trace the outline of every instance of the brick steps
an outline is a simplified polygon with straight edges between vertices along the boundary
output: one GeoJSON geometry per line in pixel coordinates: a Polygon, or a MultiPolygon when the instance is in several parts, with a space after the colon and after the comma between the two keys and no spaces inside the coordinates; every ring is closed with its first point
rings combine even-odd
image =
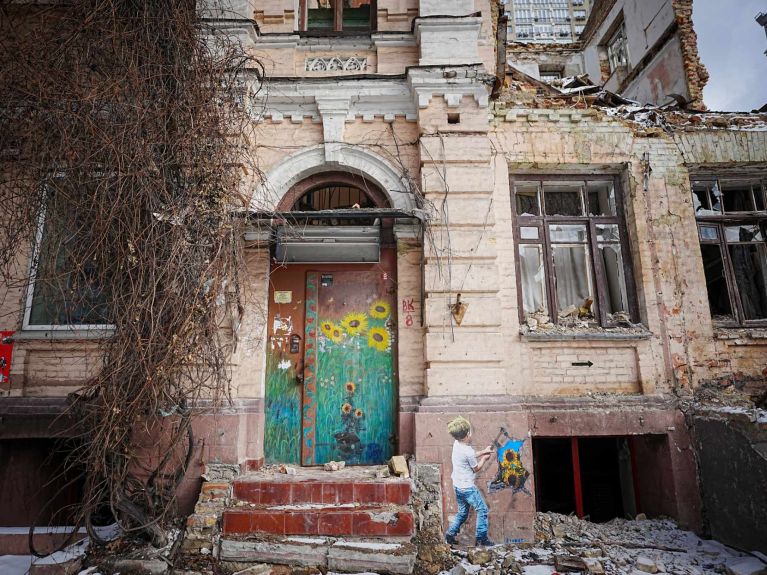
{"type": "Polygon", "coordinates": [[[415,524],[412,512],[407,507],[355,507],[327,506],[318,508],[290,509],[227,509],[223,515],[223,534],[265,533],[276,535],[312,535],[335,536],[376,537],[405,537],[413,535],[415,524]]]}
{"type": "Polygon", "coordinates": [[[270,481],[241,479],[233,482],[233,497],[237,500],[245,503],[265,505],[314,504],[350,504],[407,505],[412,491],[410,482],[401,480],[356,482],[352,481],[270,481]]]}
{"type": "Polygon", "coordinates": [[[415,530],[413,513],[409,505],[412,487],[411,481],[397,478],[371,478],[364,470],[356,471],[352,469],[344,474],[330,475],[325,472],[307,471],[301,476],[275,475],[271,476],[247,475],[236,479],[230,487],[214,484],[203,490],[205,496],[214,499],[224,497],[228,503],[222,518],[222,530],[224,535],[256,534],[282,536],[379,537],[411,537],[415,530]]]}

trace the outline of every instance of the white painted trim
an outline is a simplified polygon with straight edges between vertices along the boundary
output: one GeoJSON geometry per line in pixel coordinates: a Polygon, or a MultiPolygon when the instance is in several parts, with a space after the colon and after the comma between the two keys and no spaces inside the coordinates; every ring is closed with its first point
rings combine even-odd
{"type": "Polygon", "coordinates": [[[408,211],[416,208],[412,192],[408,188],[407,182],[389,162],[379,155],[361,147],[339,143],[334,155],[337,160],[331,163],[325,160],[325,144],[316,145],[293,154],[282,161],[266,175],[262,184],[256,188],[250,207],[252,211],[273,211],[278,203],[293,185],[312,175],[331,170],[340,170],[364,176],[376,183],[387,196],[393,208],[408,211]]]}

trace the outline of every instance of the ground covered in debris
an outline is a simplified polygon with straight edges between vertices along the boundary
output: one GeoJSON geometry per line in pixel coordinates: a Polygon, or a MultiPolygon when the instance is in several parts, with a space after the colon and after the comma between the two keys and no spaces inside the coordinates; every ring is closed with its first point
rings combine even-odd
{"type": "Polygon", "coordinates": [[[550,575],[564,572],[615,575],[621,574],[666,573],[676,575],[709,575],[725,573],[732,575],[757,575],[767,568],[767,558],[741,552],[714,541],[701,539],[693,533],[679,529],[673,521],[667,519],[651,520],[631,520],[615,519],[607,523],[597,524],[574,517],[550,513],[538,513],[536,520],[536,544],[499,545],[492,548],[453,550],[459,563],[449,571],[443,571],[443,575],[498,575],[510,573],[525,575],[550,575]]]}

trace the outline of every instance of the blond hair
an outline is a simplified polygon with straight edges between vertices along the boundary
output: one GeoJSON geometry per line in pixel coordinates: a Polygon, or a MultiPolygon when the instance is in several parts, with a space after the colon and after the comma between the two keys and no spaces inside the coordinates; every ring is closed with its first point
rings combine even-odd
{"type": "Polygon", "coordinates": [[[465,438],[468,434],[471,428],[470,422],[462,416],[459,416],[449,422],[447,426],[447,430],[455,439],[460,440],[465,438]]]}

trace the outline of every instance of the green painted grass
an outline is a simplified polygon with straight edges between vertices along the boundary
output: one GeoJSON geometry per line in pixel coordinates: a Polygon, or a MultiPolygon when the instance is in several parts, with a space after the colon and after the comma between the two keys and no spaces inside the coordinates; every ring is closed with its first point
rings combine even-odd
{"type": "MultiPolygon", "coordinates": [[[[318,347],[316,439],[315,462],[322,463],[332,460],[344,460],[351,464],[372,464],[383,463],[393,455],[396,414],[396,399],[391,344],[385,351],[369,347],[367,334],[344,338],[341,342],[335,342],[320,334],[317,339],[318,347]],[[361,440],[361,452],[351,457],[338,447],[335,434],[351,430],[361,440]],[[352,406],[352,414],[345,417],[341,409],[346,402],[352,406]],[[345,387],[349,381],[356,387],[352,394],[345,387]],[[362,417],[356,418],[353,413],[362,409],[362,417]]],[[[268,463],[300,463],[302,428],[301,422],[302,388],[297,383],[293,368],[283,370],[278,368],[279,358],[268,352],[267,359],[265,438],[264,442],[265,458],[268,463]]],[[[370,321],[368,328],[384,328],[384,320],[370,321]]]]}
{"type": "MultiPolygon", "coordinates": [[[[318,462],[343,459],[352,464],[372,464],[385,462],[393,453],[393,443],[396,402],[391,345],[385,352],[369,347],[366,334],[349,338],[337,344],[323,336],[320,342],[317,381],[317,445],[316,458],[318,462]],[[335,434],[350,429],[359,436],[362,446],[361,453],[353,457],[345,456],[336,443],[335,434]],[[351,404],[353,411],[362,410],[362,418],[344,418],[342,408],[345,403],[351,404]],[[345,385],[349,382],[353,383],[356,389],[353,394],[348,393],[345,385]],[[350,420],[355,423],[347,425],[350,420]]],[[[371,328],[377,325],[371,322],[371,328]]],[[[383,327],[382,321],[377,327],[383,327]]]]}
{"type": "Polygon", "coordinates": [[[285,463],[300,464],[301,415],[301,386],[297,383],[294,368],[283,370],[278,367],[279,359],[273,353],[267,352],[267,365],[264,448],[266,463],[285,463]]]}

